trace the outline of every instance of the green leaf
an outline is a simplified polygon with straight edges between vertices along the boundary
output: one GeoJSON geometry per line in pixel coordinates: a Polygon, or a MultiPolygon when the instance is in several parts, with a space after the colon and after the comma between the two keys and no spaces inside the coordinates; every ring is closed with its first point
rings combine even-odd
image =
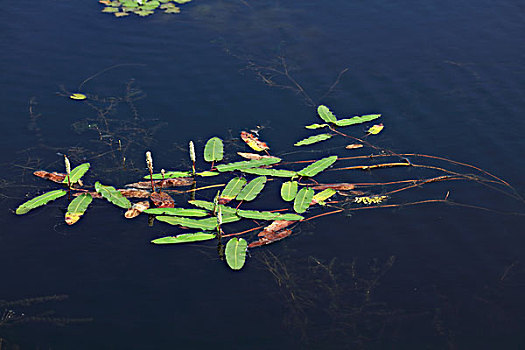
{"type": "Polygon", "coordinates": [[[114,13],[119,11],[119,9],[115,7],[113,7],[107,6],[109,7],[105,7],[102,11],[102,12],[107,13],[114,13]]]}
{"type": "Polygon", "coordinates": [[[305,218],[301,216],[296,214],[282,214],[274,212],[265,211],[245,210],[238,210],[237,215],[241,217],[256,220],[269,220],[273,221],[278,220],[295,221],[299,221],[305,218]]]}
{"type": "Polygon", "coordinates": [[[327,127],[330,125],[328,124],[313,124],[305,126],[306,129],[317,129],[327,127]]]}
{"type": "MultiPolygon", "coordinates": [[[[211,202],[200,200],[191,200],[187,202],[189,203],[200,208],[207,209],[205,210],[213,211],[215,205],[211,202]]],[[[223,216],[226,215],[235,215],[236,213],[236,209],[225,205],[218,205],[221,209],[223,216]]]]}
{"type": "Polygon", "coordinates": [[[190,2],[192,0],[173,0],[175,3],[182,4],[190,2]]]}
{"type": "Polygon", "coordinates": [[[102,185],[98,180],[95,184],[95,188],[98,193],[107,200],[113,204],[125,209],[130,209],[131,205],[130,201],[126,198],[118,191],[114,187],[102,185]]]}
{"type": "Polygon", "coordinates": [[[306,138],[295,143],[294,146],[301,146],[310,145],[319,142],[329,139],[333,136],[333,134],[325,133],[323,133],[306,138]]]}
{"type": "Polygon", "coordinates": [[[159,6],[160,6],[160,2],[158,1],[147,1],[149,2],[145,2],[141,7],[142,9],[147,10],[153,10],[159,6]]]}
{"type": "Polygon", "coordinates": [[[240,169],[240,171],[246,173],[255,175],[268,176],[279,177],[290,178],[296,176],[297,174],[295,171],[276,169],[254,168],[250,168],[252,169],[240,169]]]}
{"type": "Polygon", "coordinates": [[[220,138],[216,137],[213,137],[207,141],[204,151],[204,157],[205,161],[210,162],[219,161],[223,159],[223,142],[220,138]]]}
{"type": "MultiPolygon", "coordinates": [[[[72,184],[77,183],[84,174],[88,171],[90,167],[90,163],[84,163],[80,165],[71,170],[69,177],[70,177],[70,183],[72,184]]],[[[68,182],[68,178],[67,175],[63,182],[67,184],[68,182]]]]}
{"type": "MultiPolygon", "coordinates": [[[[173,178],[189,177],[192,176],[192,172],[182,171],[166,171],[164,175],[164,179],[173,178]]],[[[153,179],[158,180],[162,180],[163,178],[161,173],[155,173],[157,174],[153,174],[153,179]]],[[[144,175],[144,179],[150,179],[150,175],[146,175],[145,177],[144,175]]]]}
{"type": "Polygon", "coordinates": [[[144,210],[144,213],[156,215],[182,216],[187,217],[204,217],[210,214],[208,211],[200,209],[175,208],[174,208],[152,208],[144,210]]]}
{"type": "Polygon", "coordinates": [[[369,114],[371,115],[356,116],[348,119],[344,119],[338,120],[334,123],[338,126],[342,126],[341,127],[353,125],[362,123],[374,120],[382,116],[380,115],[382,114],[369,114]]]}
{"type": "Polygon", "coordinates": [[[240,177],[236,177],[232,179],[231,179],[223,190],[219,198],[223,198],[231,200],[235,198],[241,191],[243,187],[246,183],[248,181],[244,178],[240,177]]]}
{"type": "Polygon", "coordinates": [[[138,6],[138,4],[134,1],[126,1],[122,2],[122,4],[123,7],[133,8],[137,8],[138,6]]]}
{"type": "Polygon", "coordinates": [[[217,236],[213,233],[199,232],[196,233],[192,233],[182,234],[175,236],[170,236],[156,239],[151,241],[151,243],[156,244],[169,244],[186,243],[203,241],[213,239],[217,236]]]}
{"type": "Polygon", "coordinates": [[[61,189],[59,190],[55,190],[47,192],[28,201],[20,205],[16,210],[16,214],[19,215],[25,214],[31,210],[44,205],[51,201],[64,196],[67,192],[61,189]]]}
{"type": "Polygon", "coordinates": [[[245,265],[246,256],[247,242],[242,238],[238,239],[236,236],[228,241],[226,245],[225,250],[226,261],[229,267],[234,270],[239,270],[245,265]]]}
{"type": "MultiPolygon", "coordinates": [[[[201,229],[209,231],[214,231],[217,227],[217,219],[214,217],[203,219],[191,219],[182,217],[170,216],[156,216],[157,220],[173,225],[177,225],[190,228],[194,228],[201,229]]],[[[240,220],[240,217],[233,215],[223,215],[223,219],[222,223],[225,224],[235,222],[240,220]]]]}
{"type": "Polygon", "coordinates": [[[328,188],[318,193],[313,196],[313,200],[322,205],[324,205],[324,201],[331,197],[332,196],[338,192],[334,189],[332,188],[328,188]]]}
{"type": "Polygon", "coordinates": [[[239,201],[250,201],[255,199],[260,192],[261,192],[265,185],[267,180],[266,176],[259,176],[248,183],[235,198],[239,201]]]}
{"type": "Polygon", "coordinates": [[[318,115],[327,123],[335,123],[337,119],[333,113],[329,110],[329,108],[323,105],[319,105],[317,111],[318,111],[318,115]]]}
{"type": "Polygon", "coordinates": [[[329,167],[334,163],[336,162],[337,158],[337,156],[330,156],[317,161],[303,169],[297,172],[298,176],[312,177],[323,171],[329,167]]]}
{"type": "Polygon", "coordinates": [[[205,177],[209,177],[219,175],[220,173],[212,171],[203,171],[201,172],[197,172],[196,175],[198,176],[205,177]]]}
{"type": "Polygon", "coordinates": [[[281,189],[281,196],[283,200],[288,201],[292,201],[295,197],[297,193],[298,188],[298,184],[297,181],[287,181],[282,184],[281,189]]]}
{"type": "Polygon", "coordinates": [[[243,161],[226,164],[221,164],[216,166],[216,169],[220,172],[239,170],[264,166],[275,164],[281,161],[281,159],[276,157],[274,158],[266,158],[255,160],[243,161]]]}
{"type": "Polygon", "coordinates": [[[65,215],[65,221],[68,225],[72,225],[78,221],[87,209],[89,205],[92,201],[92,196],[88,193],[84,193],[72,200],[68,207],[67,211],[65,215]]]}
{"type": "Polygon", "coordinates": [[[294,201],[294,210],[298,213],[302,213],[306,211],[310,205],[311,202],[314,195],[314,190],[304,187],[306,188],[303,188],[298,192],[296,197],[294,201]]]}

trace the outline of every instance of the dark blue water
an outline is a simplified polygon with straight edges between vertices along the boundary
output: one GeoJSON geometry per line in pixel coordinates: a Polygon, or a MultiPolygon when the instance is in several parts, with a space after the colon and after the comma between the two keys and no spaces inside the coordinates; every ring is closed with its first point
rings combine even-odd
{"type": "MultiPolygon", "coordinates": [[[[236,138],[240,130],[262,126],[261,137],[270,144],[273,153],[291,159],[311,159],[334,153],[341,155],[369,154],[371,150],[345,151],[343,138],[325,143],[319,153],[293,153],[293,143],[313,133],[301,127],[316,122],[315,104],[325,103],[340,117],[382,112],[385,130],[372,141],[395,152],[432,154],[476,165],[508,181],[521,195],[525,194],[524,170],[525,50],[523,45],[525,7],[521,1],[350,1],[314,2],[197,0],[183,6],[181,14],[117,18],[102,13],[97,1],[21,1],[6,1],[0,13],[1,168],[0,299],[9,301],[55,295],[68,295],[67,299],[20,305],[0,304],[0,314],[12,309],[22,322],[0,323],[0,349],[100,349],[309,348],[424,349],[524,348],[524,216],[439,204],[429,204],[399,209],[366,210],[324,217],[298,226],[290,239],[252,251],[245,269],[234,274],[217,256],[214,243],[180,247],[157,247],[149,244],[150,239],[179,231],[157,223],[149,228],[144,217],[127,222],[119,209],[97,200],[77,225],[68,228],[63,222],[64,200],[19,217],[11,212],[26,198],[55,187],[31,175],[32,170],[60,171],[64,152],[77,164],[88,160],[94,165],[85,180],[122,185],[144,175],[143,152],[152,150],[158,168],[179,169],[190,166],[185,148],[190,139],[201,149],[208,137],[236,138]],[[86,103],[69,100],[64,91],[76,92],[80,87],[97,109],[107,106],[102,99],[140,90],[132,106],[123,102],[110,111],[112,138],[85,127],[98,114],[86,103]],[[267,67],[282,69],[283,56],[292,76],[306,91],[308,98],[290,89],[268,86],[256,76],[267,67]],[[124,141],[127,170],[122,170],[120,153],[107,153],[119,138],[124,141]],[[330,94],[323,96],[345,67],[347,71],[330,94]]],[[[443,182],[400,193],[391,199],[394,204],[449,195],[452,200],[507,212],[525,213],[525,204],[474,183],[443,182]]],[[[424,172],[381,169],[370,174],[353,172],[321,174],[318,182],[382,182],[397,178],[422,178],[424,172]]],[[[269,186],[259,205],[265,209],[282,207],[277,186],[269,186]]],[[[226,142],[230,157],[242,148],[240,142],[226,142]]],[[[289,86],[290,80],[274,74],[274,84],[289,86]]],[[[358,126],[348,132],[360,137],[365,127],[358,126]]],[[[214,191],[200,195],[209,200],[214,191]]]]}

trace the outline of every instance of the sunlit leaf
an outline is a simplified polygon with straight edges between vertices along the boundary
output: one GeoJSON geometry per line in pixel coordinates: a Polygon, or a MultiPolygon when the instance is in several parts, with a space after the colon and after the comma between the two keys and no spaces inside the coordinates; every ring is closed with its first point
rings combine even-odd
{"type": "Polygon", "coordinates": [[[180,4],[184,4],[189,2],[192,0],[173,0],[174,2],[180,4]]]}
{"type": "Polygon", "coordinates": [[[241,191],[247,181],[245,178],[239,177],[235,177],[228,182],[226,186],[221,193],[220,196],[221,199],[233,200],[241,191]]]}
{"type": "MultiPolygon", "coordinates": [[[[178,225],[183,227],[203,229],[203,230],[212,231],[216,229],[217,225],[217,219],[214,217],[203,219],[191,219],[183,217],[171,216],[156,216],[155,218],[159,221],[165,222],[172,225],[178,225]]],[[[239,221],[240,217],[232,215],[227,216],[223,216],[223,224],[239,221]]]]}
{"type": "Polygon", "coordinates": [[[361,144],[350,144],[345,147],[347,149],[356,149],[361,148],[364,146],[361,144]]]}
{"type": "Polygon", "coordinates": [[[281,189],[281,195],[282,199],[286,201],[293,201],[297,193],[298,188],[298,184],[297,181],[287,181],[282,184],[281,189]]]}
{"type": "Polygon", "coordinates": [[[234,270],[240,270],[245,264],[246,257],[247,241],[241,238],[234,237],[228,241],[226,245],[225,250],[226,261],[229,267],[234,270]]]}
{"type": "Polygon", "coordinates": [[[324,201],[325,201],[332,196],[338,192],[334,189],[332,188],[328,188],[314,195],[312,199],[312,203],[310,204],[315,204],[317,203],[321,205],[324,205],[324,201]]]}
{"type": "Polygon", "coordinates": [[[31,210],[44,205],[51,201],[63,196],[68,192],[61,190],[55,190],[47,192],[28,201],[20,205],[16,210],[16,214],[19,215],[25,214],[31,210]]]}
{"type": "Polygon", "coordinates": [[[384,127],[382,123],[380,124],[376,124],[369,128],[367,132],[370,134],[375,135],[379,133],[383,130],[384,127]]]}
{"type": "Polygon", "coordinates": [[[269,150],[269,149],[268,145],[264,142],[261,141],[256,137],[253,134],[242,131],[241,134],[241,138],[248,146],[254,150],[259,152],[262,151],[269,150]]]}
{"type": "MultiPolygon", "coordinates": [[[[102,12],[107,13],[114,13],[119,11],[119,9],[115,7],[107,6],[109,7],[105,7],[102,11],[102,12]]],[[[73,99],[77,99],[79,98],[75,98],[73,99]]],[[[70,97],[70,99],[72,95],[73,96],[72,94],[70,97]]]]}
{"type": "Polygon", "coordinates": [[[279,177],[290,178],[295,176],[298,174],[294,171],[277,169],[254,168],[248,168],[250,169],[240,169],[240,171],[246,173],[255,175],[266,176],[279,177]]]}
{"type": "Polygon", "coordinates": [[[159,6],[160,6],[160,2],[155,0],[151,1],[144,2],[142,6],[140,6],[142,9],[147,10],[153,10],[159,6]]]}
{"type": "Polygon", "coordinates": [[[277,157],[265,155],[261,155],[253,153],[239,152],[237,152],[238,155],[246,159],[255,160],[266,158],[277,158],[277,157]]]}
{"type": "Polygon", "coordinates": [[[327,127],[330,125],[328,124],[313,124],[305,126],[306,129],[317,129],[327,127]]]}
{"type": "Polygon", "coordinates": [[[280,162],[282,160],[279,158],[264,158],[264,159],[244,161],[237,162],[226,164],[221,164],[216,166],[216,169],[220,172],[239,170],[258,167],[263,166],[272,165],[280,162]]]}
{"type": "Polygon", "coordinates": [[[327,123],[335,123],[337,119],[333,113],[329,110],[329,108],[323,105],[319,105],[317,110],[320,117],[322,119],[327,123]]]}
{"type": "Polygon", "coordinates": [[[301,176],[312,177],[323,171],[329,167],[334,163],[336,162],[337,158],[337,156],[330,156],[317,161],[303,169],[297,172],[297,174],[301,176]]]}
{"type": "Polygon", "coordinates": [[[296,214],[282,214],[275,212],[264,211],[246,210],[237,210],[237,215],[241,217],[256,220],[278,220],[295,221],[299,221],[305,218],[301,216],[296,214]]]}
{"type": "Polygon", "coordinates": [[[192,233],[182,234],[175,236],[170,236],[156,239],[151,241],[151,243],[156,244],[168,244],[187,243],[203,241],[214,239],[216,235],[212,233],[200,232],[192,233]]]}
{"type": "MultiPolygon", "coordinates": [[[[84,163],[80,165],[71,170],[69,177],[70,179],[70,183],[73,184],[78,182],[82,177],[89,169],[90,167],[90,163],[84,163]]],[[[68,180],[67,175],[63,181],[64,183],[68,183],[68,180]]]]}
{"type": "Polygon", "coordinates": [[[382,116],[380,115],[382,114],[371,114],[369,115],[357,116],[350,118],[346,119],[342,119],[335,121],[336,125],[341,127],[353,125],[362,123],[374,120],[382,116]]]}
{"type": "Polygon", "coordinates": [[[294,210],[298,213],[302,213],[306,211],[310,205],[313,197],[314,195],[314,190],[304,187],[297,194],[294,201],[294,210]]]}
{"type": "MultiPolygon", "coordinates": [[[[69,96],[69,97],[74,100],[83,100],[87,99],[87,96],[81,93],[74,93],[69,96]]],[[[102,11],[105,12],[111,12],[111,10],[105,11],[107,9],[111,7],[107,7],[102,11]]],[[[114,10],[113,12],[115,12],[114,10]]]]}
{"type": "Polygon", "coordinates": [[[68,207],[67,211],[65,215],[65,221],[69,226],[77,222],[87,209],[89,205],[92,201],[92,197],[89,193],[84,193],[77,197],[72,200],[68,207]]]}
{"type": "Polygon", "coordinates": [[[266,176],[259,176],[248,183],[239,193],[236,198],[239,201],[250,201],[255,199],[260,192],[261,192],[265,185],[267,180],[266,176]]]}
{"type": "Polygon", "coordinates": [[[333,134],[325,133],[323,133],[306,138],[295,143],[294,146],[302,146],[309,145],[329,139],[333,136],[333,134]]]}
{"type": "MultiPolygon", "coordinates": [[[[214,203],[206,201],[200,200],[191,200],[187,202],[189,203],[200,208],[207,209],[205,210],[213,211],[214,209],[214,203]]],[[[223,205],[218,205],[221,209],[223,215],[235,215],[236,213],[236,209],[234,208],[223,205]]]]}
{"type": "Polygon", "coordinates": [[[131,202],[126,198],[118,191],[114,187],[102,185],[98,180],[95,184],[95,188],[98,193],[104,198],[115,205],[128,210],[131,206],[131,202]]]}
{"type": "Polygon", "coordinates": [[[138,7],[138,3],[134,1],[126,1],[122,2],[122,4],[123,7],[132,8],[136,8],[138,7]]]}
{"type": "Polygon", "coordinates": [[[136,14],[143,17],[143,16],[147,16],[153,14],[154,12],[155,11],[147,10],[138,9],[134,11],[132,11],[136,14]]]}
{"type": "Polygon", "coordinates": [[[180,8],[176,7],[173,7],[166,9],[164,12],[168,14],[172,14],[179,13],[181,12],[180,8]]]}
{"type": "Polygon", "coordinates": [[[207,141],[204,151],[204,157],[205,161],[210,162],[219,161],[223,159],[223,142],[220,138],[216,137],[213,137],[207,141]]]}
{"type": "Polygon", "coordinates": [[[196,175],[198,176],[205,177],[209,177],[219,175],[220,173],[212,171],[203,171],[201,172],[197,172],[196,175]]]}
{"type": "Polygon", "coordinates": [[[115,12],[114,15],[116,17],[120,17],[129,16],[129,13],[127,12],[115,12]]]}
{"type": "Polygon", "coordinates": [[[124,217],[130,219],[136,217],[149,208],[150,204],[149,205],[149,201],[140,201],[142,202],[135,203],[125,212],[124,217]]]}
{"type": "MultiPolygon", "coordinates": [[[[176,178],[187,177],[191,176],[193,174],[191,172],[183,171],[166,171],[164,175],[164,179],[172,178],[176,178]]],[[[156,180],[162,180],[163,178],[161,173],[155,173],[157,174],[153,174],[153,179],[156,180]]],[[[144,175],[144,179],[150,179],[150,175],[146,175],[145,177],[144,175]]]]}
{"type": "Polygon", "coordinates": [[[175,208],[152,208],[144,211],[144,213],[156,215],[180,216],[187,217],[202,217],[209,216],[210,212],[200,209],[175,208]]]}

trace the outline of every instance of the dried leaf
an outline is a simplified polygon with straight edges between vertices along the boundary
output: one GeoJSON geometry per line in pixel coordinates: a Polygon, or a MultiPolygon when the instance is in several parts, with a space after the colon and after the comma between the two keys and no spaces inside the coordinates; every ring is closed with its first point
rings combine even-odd
{"type": "Polygon", "coordinates": [[[151,194],[150,198],[154,205],[159,208],[172,208],[176,205],[172,197],[168,194],[164,192],[155,192],[151,194]]]}
{"type": "Polygon", "coordinates": [[[355,188],[355,184],[345,183],[338,183],[334,184],[319,184],[311,187],[312,189],[317,190],[324,190],[329,188],[337,190],[351,190],[355,188]]]}
{"type": "Polygon", "coordinates": [[[149,208],[150,204],[149,205],[149,201],[140,201],[142,202],[134,203],[131,208],[127,210],[124,216],[129,219],[137,216],[145,210],[149,208]]]}
{"type": "Polygon", "coordinates": [[[243,131],[242,131],[240,136],[243,141],[251,148],[256,151],[260,152],[261,151],[269,150],[269,149],[268,145],[264,142],[260,141],[257,137],[250,133],[243,131]]]}
{"type": "Polygon", "coordinates": [[[347,149],[354,149],[361,148],[364,146],[361,144],[350,144],[345,147],[347,149]]]}
{"type": "Polygon", "coordinates": [[[253,153],[237,152],[238,155],[246,159],[253,160],[257,160],[267,158],[278,158],[273,156],[255,154],[253,153]]]}
{"type": "Polygon", "coordinates": [[[374,125],[367,130],[368,134],[376,135],[382,131],[384,127],[382,123],[374,125]]]}
{"type": "Polygon", "coordinates": [[[287,229],[274,233],[262,237],[257,241],[253,242],[248,245],[248,248],[252,248],[273,243],[277,241],[281,240],[291,235],[292,231],[288,229],[287,229]]]}
{"type": "Polygon", "coordinates": [[[53,172],[49,172],[42,170],[38,170],[40,171],[35,171],[33,174],[36,176],[52,181],[58,183],[63,183],[64,179],[66,178],[66,174],[62,173],[53,172]]]}
{"type": "MultiPolygon", "coordinates": [[[[194,180],[193,178],[174,178],[170,179],[160,180],[153,181],[155,188],[162,186],[162,188],[174,187],[181,186],[188,186],[193,184],[194,180]]],[[[132,187],[140,189],[151,189],[151,181],[142,181],[136,183],[126,184],[125,187],[132,187]]]]}

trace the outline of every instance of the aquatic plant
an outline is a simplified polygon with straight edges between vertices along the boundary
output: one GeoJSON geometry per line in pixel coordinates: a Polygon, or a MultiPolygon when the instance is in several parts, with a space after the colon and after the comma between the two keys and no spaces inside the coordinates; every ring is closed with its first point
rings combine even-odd
{"type": "Polygon", "coordinates": [[[65,186],[67,190],[57,189],[46,192],[20,205],[14,212],[19,215],[25,214],[52,201],[69,194],[75,197],[69,204],[65,218],[67,225],[73,225],[84,215],[93,199],[103,198],[116,206],[126,210],[124,217],[131,219],[143,213],[149,215],[149,219],[179,227],[184,231],[180,234],[154,239],[150,243],[162,245],[198,242],[216,240],[220,258],[224,257],[228,266],[234,270],[240,270],[245,264],[247,250],[277,242],[292,235],[296,225],[322,216],[365,209],[391,208],[430,203],[443,203],[474,208],[487,209],[471,204],[464,204],[449,199],[449,191],[441,197],[416,201],[391,203],[401,192],[434,183],[461,180],[475,182],[500,192],[523,203],[523,198],[505,181],[475,166],[435,156],[420,154],[399,154],[372,144],[367,140],[383,130],[383,123],[369,126],[362,137],[351,136],[342,132],[340,128],[371,122],[382,117],[379,113],[340,119],[327,106],[321,105],[317,108],[318,117],[326,124],[310,124],[307,129],[326,128],[331,132],[312,136],[300,142],[295,142],[295,147],[309,146],[336,136],[358,142],[347,146],[343,149],[372,149],[372,154],[344,157],[332,155],[319,159],[283,162],[282,158],[271,156],[268,145],[256,136],[245,131],[240,132],[240,138],[253,150],[265,154],[239,152],[240,157],[248,160],[217,164],[224,161],[224,143],[217,135],[209,139],[204,146],[203,160],[211,164],[210,170],[196,171],[197,158],[194,143],[189,140],[189,152],[192,170],[163,170],[154,174],[152,152],[146,151],[146,163],[148,172],[143,181],[127,184],[126,188],[120,189],[95,181],[94,189],[84,186],[81,179],[90,167],[90,163],[83,163],[71,170],[68,157],[64,156],[66,173],[35,171],[35,175],[65,186]],[[314,178],[320,174],[329,171],[370,171],[386,168],[403,168],[422,169],[440,173],[431,177],[405,179],[374,183],[318,183],[314,178]],[[241,208],[244,203],[256,200],[270,182],[280,185],[280,198],[272,199],[276,207],[266,210],[254,210],[241,208]],[[256,226],[240,232],[225,232],[224,227],[236,222],[256,222],[256,226]],[[196,192],[218,187],[223,187],[222,191],[217,192],[212,201],[195,199],[196,192]],[[198,178],[218,177],[222,179],[215,184],[197,187],[198,178]],[[439,166],[438,162],[467,169],[476,173],[465,173],[439,166]],[[369,161],[366,165],[353,165],[335,168],[333,167],[347,161],[369,161]],[[321,208],[322,213],[311,215],[314,207],[321,208]],[[172,195],[180,195],[178,208],[172,195]],[[129,198],[147,199],[133,204],[129,198]],[[184,186],[193,186],[188,190],[173,189],[184,186]],[[417,163],[421,160],[433,161],[433,164],[417,163]],[[284,163],[289,169],[275,168],[284,163]],[[184,194],[191,194],[190,200],[184,198],[184,194]],[[187,233],[188,228],[200,231],[187,233]],[[226,174],[228,182],[223,183],[226,174]],[[150,209],[150,202],[156,207],[150,209]]]}
{"type": "Polygon", "coordinates": [[[123,0],[121,1],[117,0],[100,0],[98,2],[107,6],[101,12],[113,14],[116,17],[122,17],[127,16],[132,13],[142,17],[150,15],[154,13],[154,11],[161,11],[167,14],[173,14],[181,12],[179,5],[190,2],[192,0],[123,0]]]}

